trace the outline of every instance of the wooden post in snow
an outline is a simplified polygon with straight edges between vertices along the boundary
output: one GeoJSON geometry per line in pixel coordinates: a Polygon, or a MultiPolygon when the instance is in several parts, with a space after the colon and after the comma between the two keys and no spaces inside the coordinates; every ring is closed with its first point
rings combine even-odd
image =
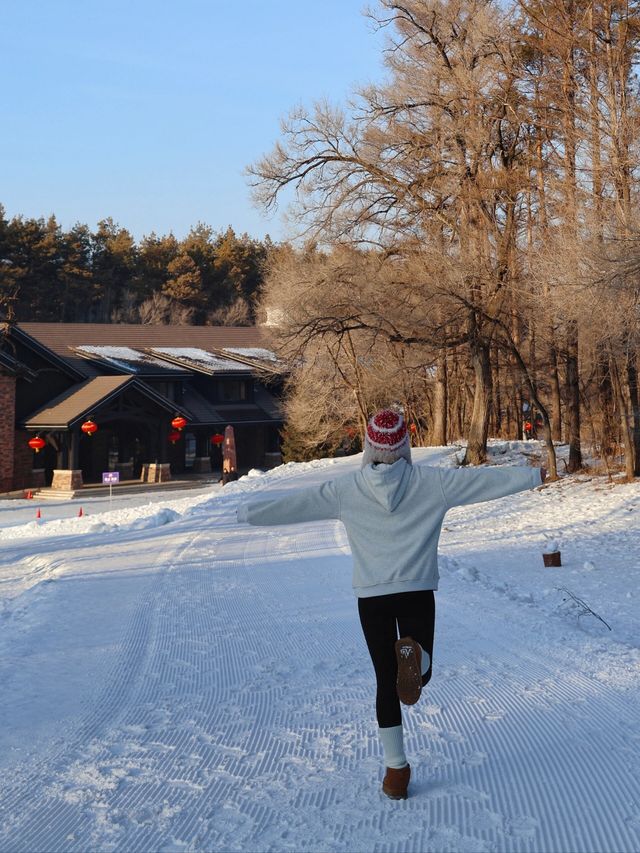
{"type": "Polygon", "coordinates": [[[224,436],[224,441],[222,446],[223,464],[222,482],[224,486],[229,482],[238,478],[234,430],[232,426],[228,425],[225,429],[224,436]]]}

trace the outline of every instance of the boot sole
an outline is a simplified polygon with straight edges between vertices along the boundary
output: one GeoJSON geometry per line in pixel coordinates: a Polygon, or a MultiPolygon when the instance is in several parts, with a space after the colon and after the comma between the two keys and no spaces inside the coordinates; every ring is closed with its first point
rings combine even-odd
{"type": "Polygon", "coordinates": [[[403,794],[393,794],[386,790],[384,786],[382,788],[382,793],[391,800],[409,800],[409,795],[407,791],[403,794]]]}
{"type": "Polygon", "coordinates": [[[382,787],[383,792],[386,796],[388,798],[395,801],[408,799],[408,793],[398,794],[390,793],[382,787]]]}
{"type": "Polygon", "coordinates": [[[421,649],[419,644],[410,638],[402,638],[396,641],[395,648],[398,668],[397,683],[397,693],[401,702],[406,705],[413,705],[419,700],[422,690],[421,649]]]}

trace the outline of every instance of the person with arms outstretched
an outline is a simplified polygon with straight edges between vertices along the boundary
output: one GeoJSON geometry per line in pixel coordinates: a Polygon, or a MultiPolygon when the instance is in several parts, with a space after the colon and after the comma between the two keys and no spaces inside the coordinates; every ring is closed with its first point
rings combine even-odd
{"type": "Polygon", "coordinates": [[[361,469],[287,496],[252,502],[239,506],[237,520],[255,525],[272,525],[337,519],[344,523],[353,558],[353,588],[357,598],[360,621],[376,676],[376,715],[385,764],[382,792],[392,799],[406,799],[411,771],[404,749],[401,704],[414,705],[431,676],[435,619],[435,592],[438,587],[437,547],[443,519],[450,508],[499,498],[541,485],[546,476],[544,469],[520,467],[446,469],[426,466],[413,466],[408,432],[401,413],[389,408],[374,414],[367,423],[361,469]]]}

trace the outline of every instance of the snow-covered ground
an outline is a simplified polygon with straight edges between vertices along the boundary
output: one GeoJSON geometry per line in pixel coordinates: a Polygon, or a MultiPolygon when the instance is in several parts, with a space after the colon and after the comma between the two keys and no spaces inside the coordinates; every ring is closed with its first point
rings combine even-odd
{"type": "MultiPolygon", "coordinates": [[[[433,679],[419,704],[405,711],[406,744],[413,770],[410,799],[389,802],[379,791],[382,767],[374,714],[374,677],[357,619],[346,536],[336,522],[259,529],[237,524],[234,513],[239,501],[323,481],[353,469],[359,458],[283,466],[263,476],[257,472],[223,488],[127,498],[85,505],[85,518],[76,518],[78,503],[42,506],[43,519],[36,523],[34,501],[0,501],[0,851],[521,851],[640,851],[640,565],[640,483],[611,485],[603,478],[568,478],[529,493],[449,512],[443,532],[433,679]],[[544,568],[541,554],[551,538],[562,545],[562,568],[544,568]]],[[[492,443],[495,463],[524,464],[538,452],[536,443],[492,443]]],[[[455,448],[415,450],[418,464],[453,465],[455,448]]]]}

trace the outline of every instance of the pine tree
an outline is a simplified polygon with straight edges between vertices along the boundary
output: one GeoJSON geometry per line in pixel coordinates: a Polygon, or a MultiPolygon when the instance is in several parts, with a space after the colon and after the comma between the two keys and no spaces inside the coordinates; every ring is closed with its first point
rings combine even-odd
{"type": "Polygon", "coordinates": [[[95,293],[95,284],[91,262],[92,237],[91,232],[87,225],[78,223],[68,232],[62,235],[62,260],[59,272],[60,283],[59,322],[78,322],[87,321],[91,315],[91,307],[95,293]]]}
{"type": "Polygon", "coordinates": [[[93,237],[92,262],[96,303],[94,307],[95,320],[99,322],[110,322],[114,311],[118,309],[136,270],[137,247],[130,233],[117,224],[110,217],[98,223],[98,230],[93,237]]]}
{"type": "Polygon", "coordinates": [[[203,302],[202,275],[195,261],[187,254],[183,252],[167,265],[169,277],[162,288],[162,293],[171,299],[184,305],[195,309],[201,307],[203,302]]]}
{"type": "Polygon", "coordinates": [[[136,273],[134,279],[134,291],[139,303],[150,297],[155,293],[160,293],[166,281],[171,277],[169,271],[169,264],[176,259],[180,251],[178,241],[172,233],[162,237],[152,233],[142,238],[138,248],[136,273]]]}

